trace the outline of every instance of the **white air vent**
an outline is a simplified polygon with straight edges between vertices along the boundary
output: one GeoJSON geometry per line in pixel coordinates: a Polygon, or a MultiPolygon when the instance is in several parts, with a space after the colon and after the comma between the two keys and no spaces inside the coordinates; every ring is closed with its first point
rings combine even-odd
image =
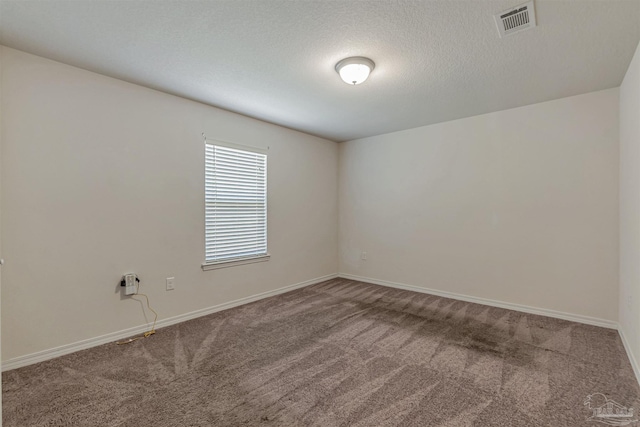
{"type": "Polygon", "coordinates": [[[530,29],[536,26],[536,22],[534,6],[534,2],[530,0],[530,2],[520,5],[502,12],[494,16],[498,29],[500,37],[513,34],[525,30],[530,29]]]}

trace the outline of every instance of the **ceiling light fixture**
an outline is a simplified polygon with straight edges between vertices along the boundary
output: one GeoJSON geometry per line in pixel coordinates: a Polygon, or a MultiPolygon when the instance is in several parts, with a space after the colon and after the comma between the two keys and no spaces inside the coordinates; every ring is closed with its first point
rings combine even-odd
{"type": "Polygon", "coordinates": [[[356,85],[364,82],[368,77],[371,71],[374,69],[375,65],[373,61],[364,57],[350,57],[342,60],[336,64],[335,68],[344,82],[351,85],[356,85]]]}

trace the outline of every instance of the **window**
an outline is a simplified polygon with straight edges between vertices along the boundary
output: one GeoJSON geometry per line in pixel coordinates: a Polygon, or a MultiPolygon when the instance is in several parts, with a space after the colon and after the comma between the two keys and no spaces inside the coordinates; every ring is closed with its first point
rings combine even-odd
{"type": "Polygon", "coordinates": [[[205,262],[202,266],[205,270],[268,260],[267,241],[267,154],[257,149],[205,143],[205,262]]]}

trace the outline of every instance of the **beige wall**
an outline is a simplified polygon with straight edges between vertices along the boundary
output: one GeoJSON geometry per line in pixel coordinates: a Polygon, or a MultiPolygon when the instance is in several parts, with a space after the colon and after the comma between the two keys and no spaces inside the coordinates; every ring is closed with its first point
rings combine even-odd
{"type": "Polygon", "coordinates": [[[348,142],[340,145],[339,188],[340,272],[375,279],[612,321],[617,321],[618,287],[618,92],[617,88],[509,110],[348,142]],[[367,261],[360,260],[362,251],[367,251],[367,261]]]}
{"type": "MultiPolygon", "coordinates": [[[[626,132],[639,132],[629,118],[638,117],[638,54],[620,94],[614,89],[340,144],[338,166],[338,144],[2,47],[2,65],[1,224],[4,266],[2,289],[2,359],[9,359],[142,324],[146,321],[137,303],[121,298],[117,284],[123,272],[136,271],[162,319],[341,271],[350,274],[613,321],[618,320],[618,103],[624,144],[626,132]],[[269,148],[269,262],[203,272],[203,160],[202,131],[210,138],[269,148]],[[166,293],[164,278],[175,275],[177,290],[166,293]],[[336,256],[338,203],[340,207],[340,262],[336,256]],[[362,251],[368,252],[367,261],[359,259],[362,251]]],[[[621,197],[621,232],[640,223],[625,224],[625,211],[634,216],[636,199],[621,197]]],[[[637,164],[624,168],[635,157],[625,155],[623,144],[621,182],[626,173],[637,174],[637,164]]],[[[626,275],[638,273],[623,259],[620,268],[624,306],[626,275]]],[[[637,194],[636,179],[629,176],[628,195],[637,194]]],[[[623,237],[620,248],[624,259],[625,247],[636,248],[623,237]]]]}
{"type": "Polygon", "coordinates": [[[626,338],[635,360],[640,356],[640,200],[640,44],[637,50],[620,88],[620,314],[619,318],[621,330],[626,338]]]}
{"type": "Polygon", "coordinates": [[[144,324],[140,303],[121,297],[118,283],[123,273],[136,272],[161,319],[167,318],[337,272],[337,147],[335,143],[3,47],[2,102],[2,228],[4,266],[2,288],[2,356],[4,360],[144,324]],[[210,139],[220,139],[240,144],[269,147],[268,232],[271,261],[204,272],[199,268],[204,259],[204,150],[202,132],[210,139]],[[176,277],[176,291],[165,292],[165,277],[176,277]]]}
{"type": "MultiPolygon", "coordinates": [[[[3,129],[2,122],[3,124],[2,105],[2,76],[3,50],[1,45],[0,48],[0,223],[1,225],[2,211],[2,181],[1,179],[2,175],[1,171],[2,159],[2,151],[3,129]]],[[[0,309],[0,366],[2,361],[1,340],[2,342],[1,335],[2,326],[1,317],[1,306],[0,309]]],[[[2,426],[2,398],[1,387],[0,390],[0,427],[2,426]]],[[[0,260],[2,257],[2,231],[0,225],[0,260]]],[[[2,268],[0,265],[0,303],[1,301],[2,277],[2,268]]]]}

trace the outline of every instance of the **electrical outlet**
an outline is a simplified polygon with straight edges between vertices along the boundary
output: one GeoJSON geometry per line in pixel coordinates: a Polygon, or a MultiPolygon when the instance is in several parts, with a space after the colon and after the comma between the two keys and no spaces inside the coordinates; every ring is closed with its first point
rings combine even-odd
{"type": "Polygon", "coordinates": [[[361,254],[361,260],[367,260],[367,252],[365,251],[364,250],[361,254]]]}
{"type": "Polygon", "coordinates": [[[125,295],[132,295],[136,293],[136,275],[132,273],[131,273],[124,275],[125,287],[125,295]]]}
{"type": "Polygon", "coordinates": [[[167,291],[174,290],[175,288],[175,278],[173,277],[168,277],[170,278],[166,278],[166,289],[167,291]]]}

